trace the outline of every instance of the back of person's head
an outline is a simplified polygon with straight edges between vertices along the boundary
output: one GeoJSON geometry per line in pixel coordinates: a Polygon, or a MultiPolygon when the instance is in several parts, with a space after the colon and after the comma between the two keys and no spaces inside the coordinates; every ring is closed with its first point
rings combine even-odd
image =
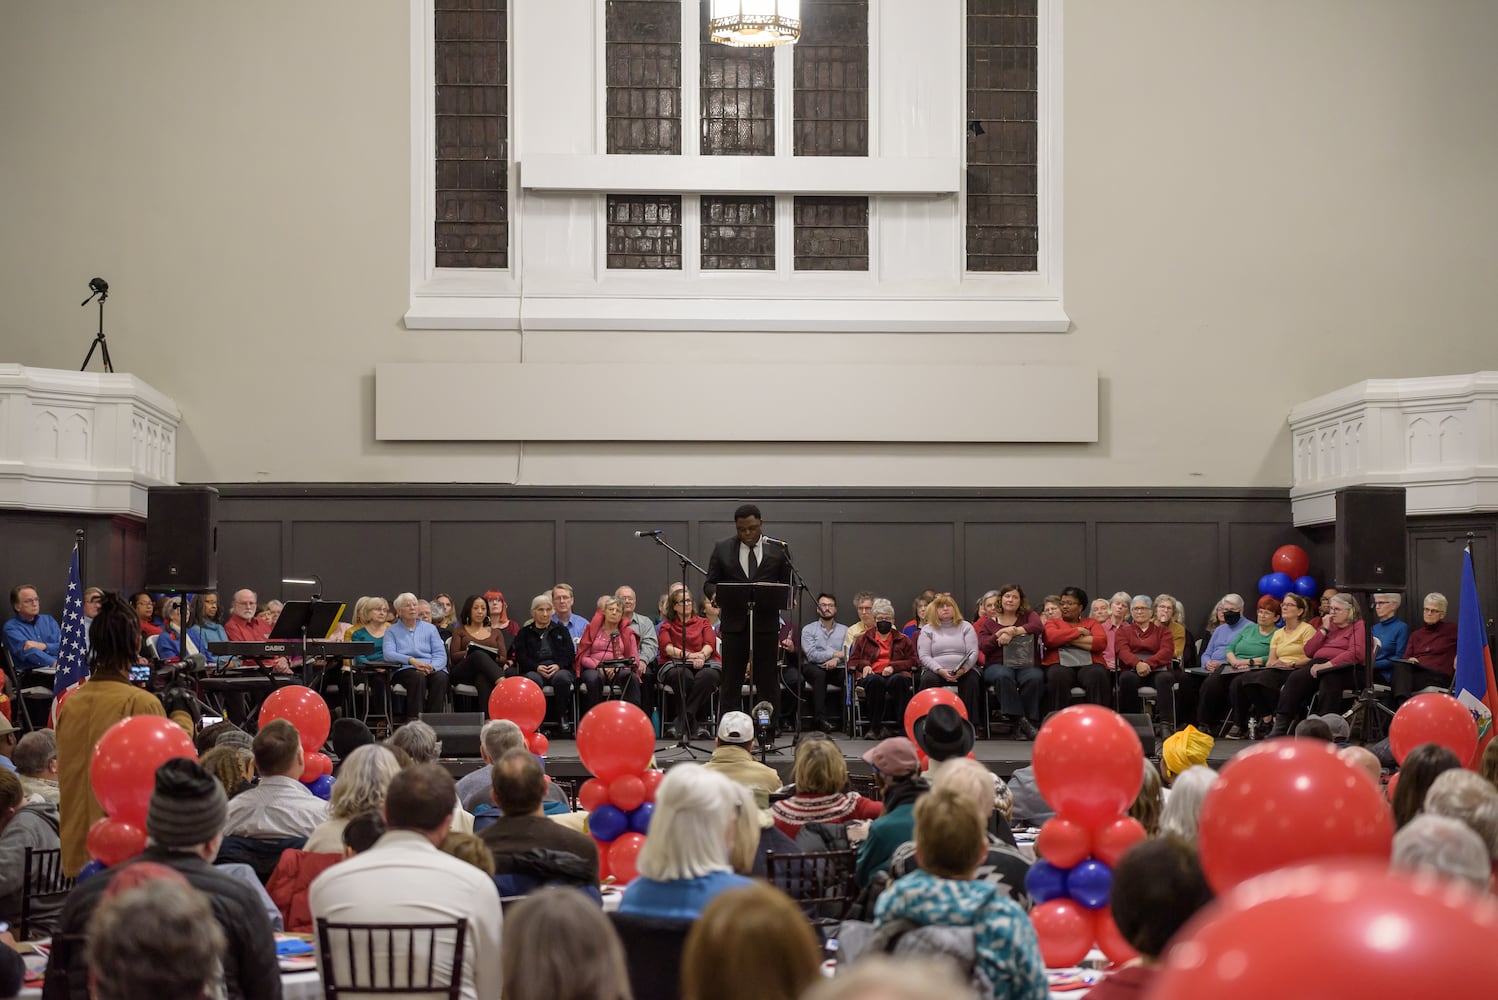
{"type": "Polygon", "coordinates": [[[949,789],[971,802],[977,807],[985,822],[996,807],[995,786],[992,773],[977,761],[964,757],[948,761],[937,771],[931,785],[931,791],[949,789]]]}
{"type": "Polygon", "coordinates": [[[375,737],[367,724],[356,718],[346,717],[334,720],[331,725],[329,741],[333,751],[340,761],[345,760],[358,748],[375,742],[375,737]]]}
{"type": "Polygon", "coordinates": [[[466,862],[490,876],[495,874],[496,865],[494,856],[490,848],[478,835],[464,831],[450,831],[439,846],[441,852],[466,862]]]}
{"type": "Polygon", "coordinates": [[[816,740],[802,743],[796,753],[794,768],[794,779],[797,795],[827,795],[843,791],[848,781],[847,764],[837,745],[832,740],[816,740]]]}
{"type": "Polygon", "coordinates": [[[383,836],[387,829],[384,818],[379,812],[370,811],[361,813],[349,819],[342,832],[342,843],[347,852],[358,854],[368,850],[383,836]]]}
{"type": "Polygon", "coordinates": [[[1478,774],[1498,789],[1498,738],[1490,741],[1484,749],[1479,761],[1478,774]]]}
{"type": "Polygon", "coordinates": [[[523,732],[517,724],[507,719],[495,719],[485,722],[480,731],[480,742],[491,763],[496,762],[508,752],[515,749],[524,749],[526,745],[523,732]]]}
{"type": "Polygon", "coordinates": [[[1198,730],[1193,726],[1189,725],[1181,731],[1173,734],[1163,741],[1161,748],[1161,760],[1167,781],[1173,781],[1175,776],[1194,766],[1205,765],[1215,744],[1213,737],[1198,730]]]}
{"type": "Polygon", "coordinates": [[[730,864],[733,871],[746,876],[752,874],[757,855],[762,831],[761,818],[763,814],[756,805],[753,791],[737,782],[729,781],[723,788],[727,801],[726,807],[730,815],[732,824],[730,854],[730,864]]]}
{"type": "Polygon", "coordinates": [[[1449,878],[1464,882],[1481,892],[1487,892],[1493,867],[1489,850],[1478,835],[1458,819],[1421,813],[1414,817],[1397,832],[1394,838],[1391,864],[1395,869],[1430,870],[1449,878]]]}
{"type": "Polygon", "coordinates": [[[201,756],[216,746],[221,735],[231,730],[237,730],[233,723],[224,720],[202,728],[195,738],[195,746],[201,756]]]}
{"type": "Polygon", "coordinates": [[[12,762],[20,775],[31,777],[39,777],[47,770],[52,762],[57,760],[57,745],[53,731],[44,729],[30,732],[20,738],[11,754],[12,762]]]}
{"type": "Polygon", "coordinates": [[[0,768],[0,815],[8,816],[11,811],[20,808],[24,803],[26,796],[18,774],[6,769],[0,768]]]}
{"type": "Polygon", "coordinates": [[[541,810],[546,790],[546,776],[540,761],[529,750],[515,749],[507,752],[492,765],[492,784],[495,802],[502,814],[508,817],[531,815],[541,810]]]}
{"type": "Polygon", "coordinates": [[[1356,745],[1341,748],[1337,753],[1340,758],[1358,768],[1368,775],[1377,786],[1382,780],[1382,765],[1377,756],[1365,747],[1356,745]]]}
{"type": "Polygon", "coordinates": [[[955,963],[943,960],[892,958],[881,956],[872,956],[860,960],[846,970],[840,967],[836,976],[816,983],[803,996],[802,1000],[978,1000],[971,986],[958,978],[955,963]]]}
{"type": "Polygon", "coordinates": [[[1461,763],[1453,751],[1441,745],[1430,743],[1417,746],[1411,750],[1401,765],[1393,805],[1396,827],[1402,827],[1418,815],[1423,807],[1427,792],[1437,776],[1446,771],[1461,768],[1461,763]]]}
{"type": "Polygon", "coordinates": [[[95,667],[123,673],[134,663],[139,653],[140,639],[140,621],[130,602],[115,592],[106,592],[103,597],[98,612],[89,626],[89,652],[95,667]]]}
{"type": "Polygon", "coordinates": [[[1432,783],[1425,797],[1424,810],[1426,814],[1448,817],[1462,822],[1476,833],[1488,848],[1491,858],[1498,861],[1498,791],[1478,774],[1464,769],[1452,769],[1439,774],[1432,783]]]}
{"type": "Polygon", "coordinates": [[[365,812],[378,811],[383,807],[390,783],[401,770],[400,763],[388,747],[377,744],[370,744],[356,748],[342,763],[330,797],[330,817],[337,819],[351,818],[365,812]]]}
{"type": "Polygon", "coordinates": [[[223,833],[227,822],[227,794],[223,786],[196,761],[186,758],[172,758],[157,767],[146,819],[146,832],[151,841],[167,849],[191,850],[215,843],[223,833]]]}
{"type": "Polygon", "coordinates": [[[1203,801],[1218,779],[1218,774],[1209,767],[1198,765],[1189,768],[1176,777],[1169,797],[1166,801],[1161,814],[1159,829],[1161,835],[1174,836],[1189,844],[1196,843],[1203,801]]]}
{"type": "Polygon", "coordinates": [[[391,735],[388,742],[405,750],[416,764],[434,763],[441,754],[441,743],[431,725],[420,720],[414,720],[404,724],[391,735]]]}
{"type": "Polygon", "coordinates": [[[1333,742],[1333,736],[1330,726],[1321,718],[1317,716],[1312,716],[1298,723],[1294,731],[1294,738],[1299,739],[1311,739],[1329,742],[1333,742]]]}
{"type": "MultiPolygon", "coordinates": [[[[290,774],[298,768],[298,762],[301,756],[301,738],[295,726],[285,719],[277,719],[264,724],[255,735],[252,746],[257,770],[262,777],[290,774]]],[[[290,775],[299,778],[300,774],[290,775]]]]}
{"type": "Polygon", "coordinates": [[[637,859],[637,872],[660,882],[702,877],[711,873],[730,871],[730,824],[732,820],[730,779],[696,764],[681,764],[670,769],[658,787],[650,831],[637,859]]]}
{"type": "Polygon", "coordinates": [[[952,789],[944,789],[939,792],[934,790],[918,799],[915,805],[915,848],[921,867],[931,874],[946,878],[959,879],[970,878],[973,871],[987,854],[986,814],[980,812],[976,803],[952,789]]]}
{"type": "Polygon", "coordinates": [[[430,833],[446,828],[450,823],[457,804],[455,781],[446,770],[435,764],[416,764],[399,772],[390,782],[384,809],[388,828],[430,833]]]}
{"type": "Polygon", "coordinates": [[[760,882],[718,894],[704,909],[687,936],[682,955],[681,978],[683,1000],[796,1000],[820,977],[821,949],[816,935],[802,910],[779,889],[760,882]]]}
{"type": "Polygon", "coordinates": [[[92,997],[98,1000],[200,1000],[219,977],[226,944],[224,934],[205,896],[197,890],[176,880],[157,879],[102,900],[88,923],[86,954],[92,997]]]}
{"type": "Polygon", "coordinates": [[[199,762],[203,769],[217,780],[225,790],[226,795],[232,797],[247,780],[246,772],[247,766],[253,763],[253,754],[249,749],[227,745],[214,747],[202,754],[199,762]]]}
{"type": "Polygon", "coordinates": [[[1194,914],[1212,900],[1213,894],[1204,876],[1196,851],[1186,843],[1169,836],[1141,842],[1128,850],[1114,867],[1109,906],[1120,934],[1134,949],[1147,958],[1158,958],[1176,933],[1194,914]]]}
{"type": "Polygon", "coordinates": [[[614,927],[595,903],[574,887],[541,888],[507,910],[501,946],[503,975],[502,994],[507,1000],[632,1000],[624,952],[614,927]]]}
{"type": "Polygon", "coordinates": [[[1150,836],[1156,836],[1159,832],[1160,815],[1163,810],[1163,795],[1161,778],[1157,769],[1147,757],[1143,765],[1143,780],[1138,795],[1128,811],[1128,815],[1140,822],[1150,836]]]}

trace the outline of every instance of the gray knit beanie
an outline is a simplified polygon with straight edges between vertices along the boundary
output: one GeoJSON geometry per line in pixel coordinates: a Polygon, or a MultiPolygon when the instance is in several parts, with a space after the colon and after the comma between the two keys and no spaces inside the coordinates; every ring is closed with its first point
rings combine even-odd
{"type": "Polygon", "coordinates": [[[147,835],[158,845],[169,848],[191,848],[208,842],[223,833],[227,815],[227,797],[221,783],[201,767],[197,762],[187,758],[174,758],[162,764],[156,772],[155,787],[150,800],[146,823],[147,835]]]}

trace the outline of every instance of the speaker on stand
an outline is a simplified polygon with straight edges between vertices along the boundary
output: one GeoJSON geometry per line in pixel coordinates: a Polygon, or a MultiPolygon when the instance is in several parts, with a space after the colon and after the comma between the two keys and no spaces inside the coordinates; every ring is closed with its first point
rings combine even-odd
{"type": "Polygon", "coordinates": [[[180,486],[176,487],[153,487],[148,490],[145,591],[180,594],[198,593],[217,590],[216,559],[216,509],[218,490],[204,486],[180,486]]]}
{"type": "MultiPolygon", "coordinates": [[[[1395,712],[1379,700],[1375,685],[1372,594],[1383,592],[1405,592],[1408,556],[1406,490],[1402,487],[1358,486],[1343,489],[1336,492],[1335,586],[1339,592],[1349,592],[1361,598],[1365,655],[1365,681],[1352,707],[1345,713],[1354,740],[1360,737],[1364,743],[1381,738],[1383,727],[1377,725],[1379,713],[1392,718],[1395,712]]],[[[1351,686],[1358,687],[1356,675],[1351,686]]]]}

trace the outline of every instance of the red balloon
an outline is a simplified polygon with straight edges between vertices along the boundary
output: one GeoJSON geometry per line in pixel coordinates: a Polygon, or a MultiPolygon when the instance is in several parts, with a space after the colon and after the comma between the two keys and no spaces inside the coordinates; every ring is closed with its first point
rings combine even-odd
{"type": "Polygon", "coordinates": [[[1121,857],[1133,846],[1147,838],[1147,832],[1140,822],[1128,816],[1123,816],[1106,823],[1095,831],[1093,838],[1093,857],[1111,867],[1116,865],[1121,857]]]}
{"type": "Polygon", "coordinates": [[[1237,755],[1222,769],[1218,783],[1208,792],[1201,809],[1199,847],[1202,866],[1210,884],[1219,893],[1261,873],[1308,861],[1366,857],[1388,863],[1394,830],[1392,813],[1367,773],[1340,758],[1334,745],[1321,741],[1275,739],[1237,755]]]}
{"type": "Polygon", "coordinates": [[[1092,854],[1092,838],[1087,829],[1080,824],[1061,817],[1053,817],[1042,825],[1035,844],[1035,850],[1038,855],[1058,868],[1071,869],[1092,854]]]}
{"type": "Polygon", "coordinates": [[[1285,545],[1276,549],[1271,559],[1272,571],[1284,573],[1293,580],[1306,575],[1309,569],[1310,563],[1309,556],[1304,549],[1296,545],[1285,545]]]}
{"type": "Polygon", "coordinates": [[[303,784],[310,784],[319,777],[325,775],[331,775],[333,770],[332,762],[328,756],[320,752],[310,752],[304,754],[304,769],[300,779],[303,784]]]}
{"type": "Polygon", "coordinates": [[[94,747],[89,770],[91,785],[100,804],[110,817],[143,828],[157,768],[167,760],[179,757],[196,758],[196,750],[192,741],[179,725],[161,716],[134,716],[117,722],[107,730],[94,747]]]}
{"type": "Polygon", "coordinates": [[[113,866],[142,852],[147,847],[147,835],[142,826],[106,817],[98,820],[88,829],[86,844],[89,855],[107,866],[113,866]]]}
{"type": "Polygon", "coordinates": [[[1389,802],[1392,803],[1394,799],[1400,775],[1394,772],[1387,780],[1384,791],[1389,802]]]}
{"type": "Polygon", "coordinates": [[[303,750],[307,752],[315,751],[322,747],[327,740],[331,725],[331,719],[327,705],[321,696],[306,686],[293,685],[280,688],[267,697],[263,703],[259,715],[260,726],[273,719],[284,719],[292,723],[300,735],[303,750]]]}
{"type": "Polygon", "coordinates": [[[1044,800],[1064,816],[1093,830],[1127,810],[1135,799],[1143,781],[1144,751],[1138,735],[1122,717],[1109,709],[1094,705],[1071,705],[1045,722],[1034,743],[1033,768],[1037,788],[1044,800]]]}
{"type": "Polygon", "coordinates": [[[609,879],[612,874],[608,865],[610,843],[605,843],[594,838],[599,860],[599,878],[601,882],[609,879]]]}
{"type": "Polygon", "coordinates": [[[516,723],[524,733],[534,732],[545,718],[546,704],[541,688],[527,677],[506,677],[492,690],[488,706],[488,714],[491,719],[507,719],[516,723]]]}
{"type": "Polygon", "coordinates": [[[1380,864],[1300,866],[1266,875],[1239,886],[1196,915],[1179,933],[1167,954],[1152,997],[1158,1000],[1197,1000],[1204,997],[1271,996],[1288,1000],[1330,997],[1389,998],[1423,996],[1464,1000],[1490,997],[1498,974],[1498,950],[1493,947],[1498,911],[1492,898],[1430,875],[1392,872],[1380,864]]]}
{"type": "Polygon", "coordinates": [[[578,804],[584,810],[590,812],[609,802],[609,785],[598,778],[590,778],[579,787],[578,794],[578,804]]]}
{"type": "Polygon", "coordinates": [[[639,775],[648,765],[654,752],[654,730],[647,715],[637,706],[625,701],[604,701],[588,711],[577,728],[576,743],[580,759],[589,772],[607,782],[626,775],[639,775]]]}
{"type": "Polygon", "coordinates": [[[931,687],[920,691],[914,695],[908,703],[903,722],[906,736],[914,741],[913,726],[916,721],[926,715],[938,704],[948,704],[955,708],[963,718],[967,718],[966,707],[955,690],[942,687],[931,687]]]}
{"type": "Polygon", "coordinates": [[[1064,968],[1074,966],[1081,962],[1090,949],[1094,939],[1094,927],[1089,912],[1071,899],[1054,899],[1034,907],[1029,914],[1035,929],[1044,963],[1049,968],[1064,968]]]}
{"type": "Polygon", "coordinates": [[[609,801],[619,809],[629,813],[645,802],[645,785],[638,775],[626,775],[615,779],[609,783],[609,801]]]}
{"type": "Polygon", "coordinates": [[[532,732],[526,735],[526,744],[531,753],[540,756],[545,756],[549,749],[549,739],[543,734],[539,732],[532,732]]]}
{"type": "Polygon", "coordinates": [[[662,770],[648,770],[639,775],[645,788],[645,802],[654,802],[657,788],[664,779],[666,773],[662,770]]]}
{"type": "Polygon", "coordinates": [[[608,845],[609,867],[616,881],[621,884],[626,884],[633,880],[638,874],[636,866],[637,859],[646,839],[645,835],[630,832],[621,835],[608,845]]]}
{"type": "Polygon", "coordinates": [[[1439,693],[1426,693],[1409,698],[1399,709],[1390,725],[1389,734],[1390,749],[1400,764],[1415,747],[1425,743],[1435,743],[1452,750],[1464,765],[1470,765],[1476,752],[1478,739],[1477,724],[1471,712],[1452,696],[1439,693]]]}
{"type": "Polygon", "coordinates": [[[1138,952],[1124,939],[1115,922],[1108,906],[1093,912],[1094,932],[1100,950],[1116,965],[1140,957],[1138,952]]]}

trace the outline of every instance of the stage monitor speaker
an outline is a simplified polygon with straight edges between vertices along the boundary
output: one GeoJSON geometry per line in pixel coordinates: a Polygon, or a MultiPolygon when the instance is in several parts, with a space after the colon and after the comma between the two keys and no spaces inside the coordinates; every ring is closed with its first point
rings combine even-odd
{"type": "Polygon", "coordinates": [[[1158,756],[1157,735],[1152,719],[1147,713],[1123,713],[1122,717],[1136,733],[1140,740],[1145,756],[1151,758],[1158,756]]]}
{"type": "Polygon", "coordinates": [[[148,490],[145,589],[154,592],[198,593],[217,589],[216,560],[216,507],[219,492],[213,487],[192,486],[188,487],[153,487],[148,490]]]}
{"type": "Polygon", "coordinates": [[[1336,491],[1335,586],[1340,590],[1371,592],[1403,590],[1406,586],[1407,548],[1406,492],[1403,487],[1359,486],[1336,491]]]}
{"type": "Polygon", "coordinates": [[[424,713],[419,716],[421,720],[432,726],[441,745],[441,757],[480,758],[480,732],[485,720],[483,712],[424,713]]]}

